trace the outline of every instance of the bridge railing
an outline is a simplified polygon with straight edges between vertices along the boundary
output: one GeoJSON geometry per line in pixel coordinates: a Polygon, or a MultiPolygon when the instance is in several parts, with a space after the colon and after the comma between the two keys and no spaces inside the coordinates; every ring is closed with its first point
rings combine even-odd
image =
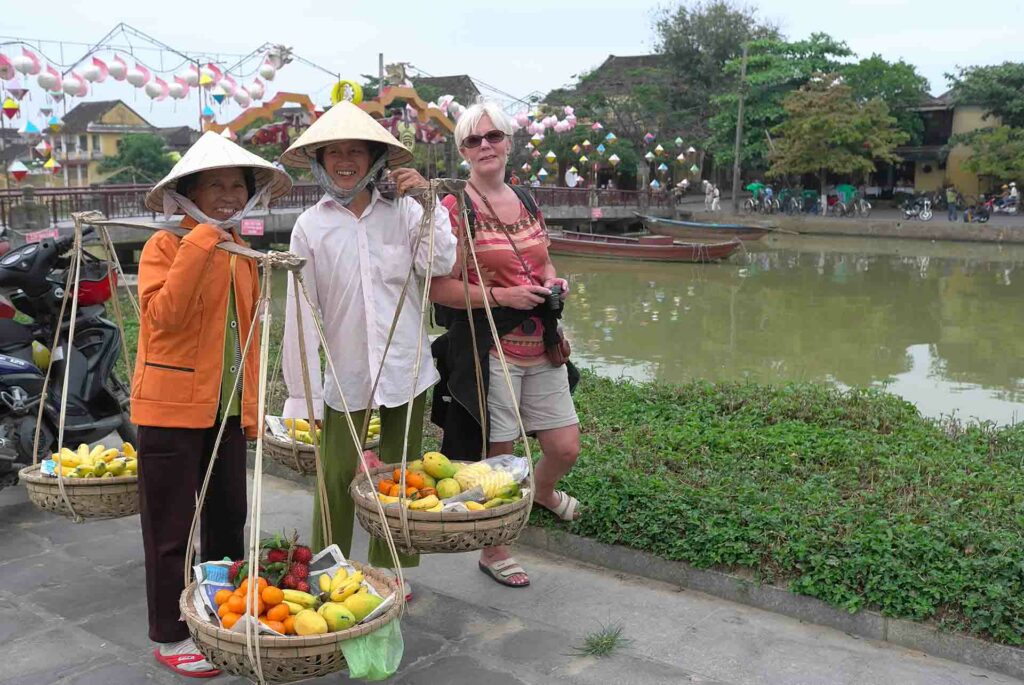
{"type": "MultiPolygon", "coordinates": [[[[143,203],[151,185],[118,185],[117,186],[34,189],[34,201],[47,207],[52,222],[69,221],[73,212],[96,210],[111,218],[155,216],[143,203]]],[[[671,194],[613,189],[579,189],[552,187],[531,188],[540,206],[617,207],[671,206],[673,200],[671,194]]],[[[303,209],[312,206],[322,197],[322,191],[314,184],[296,184],[289,193],[273,203],[272,208],[303,209]]],[[[21,190],[0,190],[0,225],[9,226],[11,208],[24,202],[21,190]]]]}

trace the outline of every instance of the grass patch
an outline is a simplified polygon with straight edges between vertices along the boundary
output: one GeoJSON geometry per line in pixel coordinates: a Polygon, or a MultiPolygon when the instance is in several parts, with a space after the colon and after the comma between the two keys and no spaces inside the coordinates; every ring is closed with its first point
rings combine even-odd
{"type": "Polygon", "coordinates": [[[630,641],[623,636],[623,626],[618,624],[602,626],[599,630],[592,632],[585,636],[582,644],[574,648],[575,653],[584,656],[589,656],[601,658],[609,656],[619,648],[627,646],[630,641]]]}
{"type": "Polygon", "coordinates": [[[587,372],[575,395],[583,430],[581,458],[561,485],[586,507],[586,514],[574,524],[563,524],[536,507],[533,522],[558,527],[607,543],[624,545],[699,567],[750,571],[761,581],[787,583],[793,591],[821,599],[851,612],[870,607],[890,616],[935,621],[943,626],[1016,646],[1024,643],[1024,428],[940,423],[922,417],[909,402],[877,390],[843,391],[824,385],[768,386],[695,382],[680,386],[612,381],[587,372]]]}

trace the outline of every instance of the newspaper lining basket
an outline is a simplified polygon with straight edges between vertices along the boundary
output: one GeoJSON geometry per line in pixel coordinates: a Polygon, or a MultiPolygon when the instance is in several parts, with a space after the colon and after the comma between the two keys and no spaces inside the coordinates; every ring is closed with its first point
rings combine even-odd
{"type": "MultiPolygon", "coordinates": [[[[280,465],[290,468],[302,475],[315,475],[316,471],[315,464],[315,453],[312,445],[295,441],[284,441],[268,432],[264,433],[264,453],[280,465]]],[[[378,446],[380,440],[374,439],[365,443],[364,449],[372,449],[378,446]]]]}
{"type": "MultiPolygon", "coordinates": [[[[261,666],[266,681],[272,683],[288,683],[327,675],[346,668],[345,660],[339,644],[343,641],[374,632],[399,617],[404,599],[399,594],[394,603],[380,616],[364,624],[358,624],[347,630],[318,635],[277,637],[269,635],[260,635],[259,648],[261,666]]],[[[179,600],[181,614],[198,649],[211,664],[232,674],[257,681],[257,674],[247,654],[245,633],[229,631],[201,617],[192,605],[192,597],[195,587],[194,581],[184,591],[179,600]]],[[[377,569],[354,561],[350,561],[383,597],[397,591],[397,580],[390,578],[377,569]]]]}
{"type": "MultiPolygon", "coordinates": [[[[133,475],[109,478],[63,479],[65,492],[74,510],[82,519],[105,519],[131,516],[139,513],[138,477],[133,475]]],[[[22,469],[19,473],[20,479],[24,483],[30,499],[38,508],[72,518],[73,516],[61,494],[57,478],[43,475],[39,463],[22,469]]]]}
{"type": "MultiPolygon", "coordinates": [[[[514,542],[528,522],[532,494],[525,486],[523,497],[515,502],[486,510],[463,512],[433,512],[406,510],[409,538],[407,543],[401,518],[397,506],[384,507],[386,521],[398,551],[406,554],[467,552],[514,542]]],[[[375,490],[368,494],[366,477],[359,473],[350,486],[350,493],[354,501],[356,516],[360,524],[373,538],[385,538],[384,530],[376,504],[376,486],[395,469],[392,464],[370,470],[375,490]]]]}

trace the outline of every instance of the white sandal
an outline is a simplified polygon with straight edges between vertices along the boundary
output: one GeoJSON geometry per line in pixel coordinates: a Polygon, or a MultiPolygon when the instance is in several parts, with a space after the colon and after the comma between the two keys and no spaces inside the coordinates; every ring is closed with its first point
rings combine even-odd
{"type": "Polygon", "coordinates": [[[555,491],[558,502],[554,508],[547,507],[537,502],[541,506],[550,511],[561,520],[570,522],[577,519],[577,509],[580,504],[576,498],[560,490],[555,491]]]}

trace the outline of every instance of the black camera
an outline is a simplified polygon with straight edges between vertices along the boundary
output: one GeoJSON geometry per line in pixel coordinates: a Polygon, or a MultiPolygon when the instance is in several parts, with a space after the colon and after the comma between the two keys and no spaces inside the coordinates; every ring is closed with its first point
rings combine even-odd
{"type": "Polygon", "coordinates": [[[547,305],[550,311],[560,311],[562,308],[562,302],[561,295],[563,291],[560,284],[554,284],[549,288],[550,293],[547,297],[547,305]]]}

